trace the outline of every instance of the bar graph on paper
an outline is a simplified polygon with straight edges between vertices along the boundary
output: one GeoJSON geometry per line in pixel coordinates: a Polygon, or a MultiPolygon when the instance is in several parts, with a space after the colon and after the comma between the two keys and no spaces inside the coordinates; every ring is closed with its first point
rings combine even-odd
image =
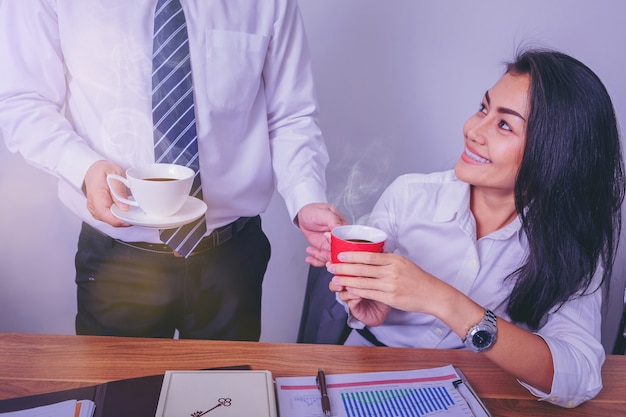
{"type": "MultiPolygon", "coordinates": [[[[466,416],[474,416],[465,399],[452,383],[459,377],[455,372],[448,372],[454,368],[443,367],[435,370],[439,373],[424,375],[424,371],[408,371],[347,375],[329,375],[327,379],[333,417],[395,417],[466,416]]],[[[294,378],[276,379],[281,417],[317,417],[321,416],[320,396],[316,386],[304,377],[300,379],[294,378]]]]}
{"type": "Polygon", "coordinates": [[[348,417],[361,417],[378,416],[382,417],[393,416],[420,417],[452,409],[456,403],[450,393],[444,386],[437,386],[428,388],[412,389],[394,389],[341,393],[342,403],[348,417]]]}

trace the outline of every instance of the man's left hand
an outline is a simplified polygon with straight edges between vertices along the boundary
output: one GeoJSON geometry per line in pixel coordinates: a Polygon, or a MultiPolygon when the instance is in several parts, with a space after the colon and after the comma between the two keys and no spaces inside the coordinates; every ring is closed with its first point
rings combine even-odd
{"type": "Polygon", "coordinates": [[[305,259],[307,263],[317,267],[325,266],[330,257],[330,231],[337,226],[348,223],[341,213],[332,205],[325,203],[314,203],[304,206],[299,212],[297,218],[299,227],[311,245],[306,250],[308,255],[305,259]]]}

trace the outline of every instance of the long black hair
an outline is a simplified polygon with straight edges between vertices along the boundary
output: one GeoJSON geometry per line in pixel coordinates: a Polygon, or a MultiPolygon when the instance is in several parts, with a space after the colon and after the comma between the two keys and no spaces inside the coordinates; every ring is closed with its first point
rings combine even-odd
{"type": "Polygon", "coordinates": [[[610,281],[621,229],[621,207],[624,196],[624,169],[617,123],[613,106],[607,91],[600,79],[583,63],[565,54],[555,51],[534,49],[520,52],[514,62],[507,64],[507,72],[513,74],[528,74],[530,78],[530,113],[528,119],[525,150],[515,185],[515,201],[529,244],[529,254],[526,263],[510,277],[515,283],[506,311],[513,321],[523,323],[535,330],[543,326],[550,311],[575,296],[595,291],[610,281]],[[601,282],[594,286],[594,275],[599,266],[603,269],[601,282]]]}

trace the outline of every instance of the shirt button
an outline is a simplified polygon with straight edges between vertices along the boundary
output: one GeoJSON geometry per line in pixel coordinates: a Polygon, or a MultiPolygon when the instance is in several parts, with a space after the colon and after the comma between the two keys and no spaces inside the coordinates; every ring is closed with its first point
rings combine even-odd
{"type": "Polygon", "coordinates": [[[554,403],[558,401],[558,397],[552,397],[548,399],[548,401],[554,403]]]}
{"type": "Polygon", "coordinates": [[[566,405],[566,407],[571,408],[575,407],[574,406],[574,402],[572,401],[568,401],[566,405]]]}
{"type": "Polygon", "coordinates": [[[435,332],[437,335],[441,335],[443,332],[441,328],[437,328],[436,327],[435,332]]]}

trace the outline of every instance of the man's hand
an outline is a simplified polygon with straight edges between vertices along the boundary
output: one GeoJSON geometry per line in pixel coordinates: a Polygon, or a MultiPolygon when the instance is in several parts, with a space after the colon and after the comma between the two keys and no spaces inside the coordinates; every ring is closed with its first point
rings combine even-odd
{"type": "Polygon", "coordinates": [[[346,220],[336,208],[329,204],[325,203],[315,203],[304,206],[299,212],[297,217],[299,227],[311,245],[306,249],[307,255],[306,262],[314,266],[319,267],[324,266],[330,258],[330,230],[335,227],[340,225],[347,224],[346,220]]]}
{"type": "MultiPolygon", "coordinates": [[[[108,174],[116,174],[121,176],[125,176],[125,171],[119,166],[111,162],[102,160],[98,161],[91,165],[85,176],[84,183],[84,189],[87,199],[87,207],[89,211],[95,219],[105,222],[115,227],[125,226],[129,226],[127,223],[123,222],[112,214],[110,210],[111,205],[114,204],[114,198],[109,189],[106,179],[108,174]]],[[[115,183],[117,193],[123,197],[127,196],[125,187],[118,180],[115,183]]],[[[127,210],[129,205],[115,201],[115,204],[122,210],[127,210]]]]}

